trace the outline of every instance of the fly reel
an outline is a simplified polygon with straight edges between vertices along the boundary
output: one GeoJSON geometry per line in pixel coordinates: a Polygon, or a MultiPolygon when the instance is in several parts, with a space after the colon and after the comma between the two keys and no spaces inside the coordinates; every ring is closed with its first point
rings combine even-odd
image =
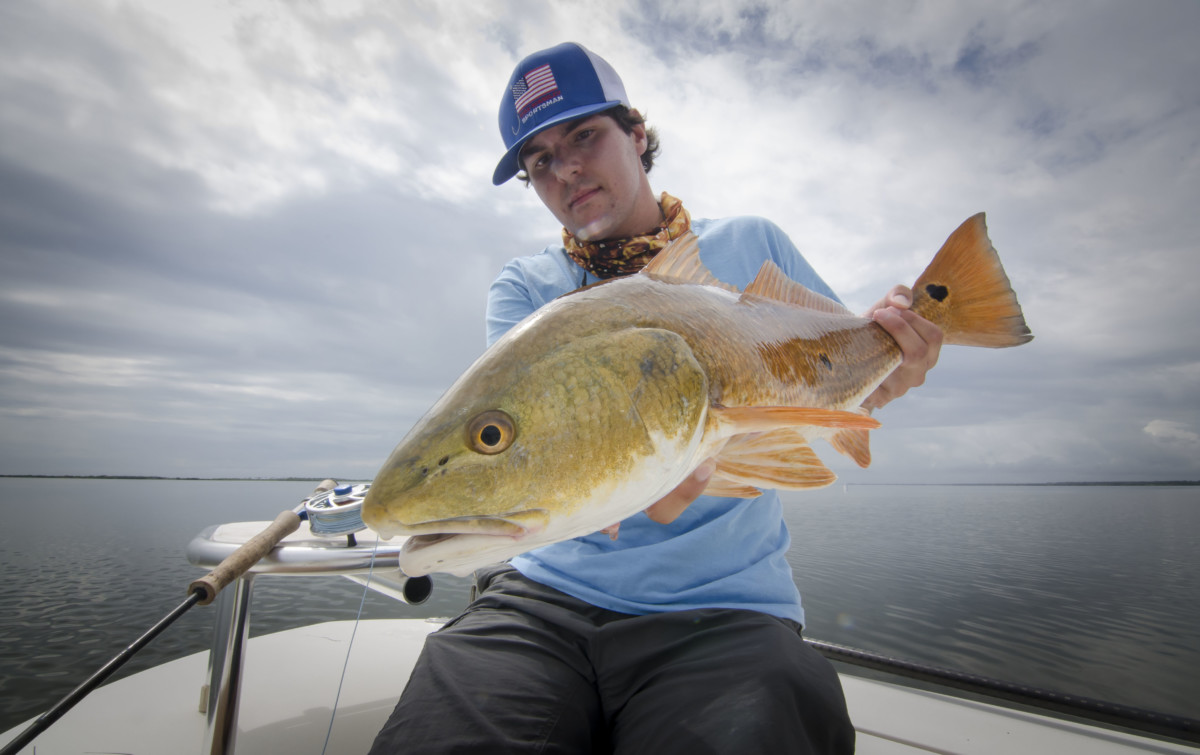
{"type": "Polygon", "coordinates": [[[361,517],[362,504],[371,483],[349,485],[342,485],[315,494],[306,500],[304,506],[312,533],[321,536],[351,535],[367,528],[361,517]]]}

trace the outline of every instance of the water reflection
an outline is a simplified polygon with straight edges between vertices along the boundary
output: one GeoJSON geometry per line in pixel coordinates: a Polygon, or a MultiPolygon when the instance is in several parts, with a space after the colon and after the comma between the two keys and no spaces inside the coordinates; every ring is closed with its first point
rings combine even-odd
{"type": "Polygon", "coordinates": [[[1200,683],[1189,670],[1200,667],[1200,635],[1197,631],[1200,554],[1197,549],[1200,488],[1050,487],[850,486],[787,496],[784,505],[794,541],[789,556],[805,599],[809,636],[959,670],[1194,717],[1200,713],[1200,683]]]}

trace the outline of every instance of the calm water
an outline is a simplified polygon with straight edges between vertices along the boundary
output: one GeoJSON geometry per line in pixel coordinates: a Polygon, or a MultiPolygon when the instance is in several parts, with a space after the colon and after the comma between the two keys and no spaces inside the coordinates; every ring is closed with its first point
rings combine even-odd
{"type": "MultiPolygon", "coordinates": [[[[785,498],[794,543],[790,556],[804,598],[811,637],[956,669],[1193,717],[1200,715],[1200,487],[1075,487],[841,486],[785,498]]],[[[312,483],[0,479],[0,731],[15,725],[56,701],[181,602],[189,582],[201,573],[184,558],[185,544],[204,527],[225,521],[268,520],[308,495],[312,483]]],[[[345,579],[264,578],[256,581],[251,627],[254,635],[325,620],[354,618],[363,590],[345,579]]],[[[212,634],[212,610],[196,606],[129,663],[119,676],[207,648],[212,634]]],[[[439,576],[431,602],[412,608],[369,593],[363,615],[369,618],[449,616],[467,600],[467,580],[439,576]]]]}
{"type": "Polygon", "coordinates": [[[853,486],[788,498],[787,516],[794,540],[788,556],[805,599],[808,636],[973,673],[1200,719],[1200,487],[1129,487],[853,486]]]}

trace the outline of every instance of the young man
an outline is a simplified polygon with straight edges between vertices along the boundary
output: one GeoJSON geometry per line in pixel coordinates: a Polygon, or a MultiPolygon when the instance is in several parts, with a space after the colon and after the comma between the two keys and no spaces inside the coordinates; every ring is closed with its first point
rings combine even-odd
{"type": "MultiPolygon", "coordinates": [[[[599,533],[539,549],[476,574],[478,597],[464,613],[429,638],[399,703],[375,742],[372,753],[606,753],[848,753],[855,743],[837,675],[827,661],[800,640],[803,610],[785,555],[790,541],[774,490],[752,500],[700,496],[713,467],[706,462],[688,481],[644,512],[619,523],[619,532],[599,533]]],[[[761,218],[692,219],[677,198],[653,195],[647,178],[658,140],[629,106],[620,78],[605,61],[577,44],[564,44],[529,56],[516,67],[500,106],[500,129],[507,149],[493,179],[499,185],[521,172],[563,228],[563,243],[508,263],[491,288],[488,304],[488,342],[555,297],[607,277],[635,273],[672,239],[689,230],[698,235],[703,262],[720,279],[744,288],[768,258],[795,280],[830,297],[835,296],[777,227],[761,218]]],[[[898,340],[905,361],[864,404],[874,409],[919,383],[938,357],[940,330],[906,310],[912,292],[897,286],[872,309],[874,318],[898,340]]]]}

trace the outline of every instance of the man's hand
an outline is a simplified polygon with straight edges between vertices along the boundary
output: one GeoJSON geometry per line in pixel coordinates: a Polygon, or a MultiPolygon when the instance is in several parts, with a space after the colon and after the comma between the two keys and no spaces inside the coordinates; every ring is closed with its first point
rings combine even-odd
{"type": "Polygon", "coordinates": [[[944,335],[939,327],[910,311],[912,292],[907,286],[897,285],[863,316],[871,318],[888,332],[896,340],[903,354],[903,361],[863,402],[862,406],[868,409],[880,408],[909,390],[924,383],[926,374],[937,362],[944,335]]]}
{"type": "Polygon", "coordinates": [[[701,495],[717,465],[713,459],[708,459],[699,466],[691,475],[665,496],[647,508],[645,512],[653,521],[663,524],[668,524],[674,521],[695,499],[701,495]]]}

